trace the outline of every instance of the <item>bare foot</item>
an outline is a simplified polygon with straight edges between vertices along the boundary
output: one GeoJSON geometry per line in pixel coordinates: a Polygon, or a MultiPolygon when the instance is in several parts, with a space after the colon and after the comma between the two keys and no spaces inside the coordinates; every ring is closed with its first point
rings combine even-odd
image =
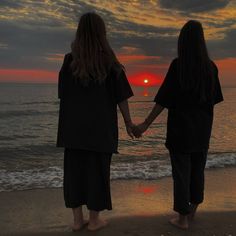
{"type": "Polygon", "coordinates": [[[88,227],[88,230],[93,231],[99,230],[100,229],[106,227],[108,223],[104,220],[99,219],[93,222],[89,222],[87,229],[88,227]]]}
{"type": "Polygon", "coordinates": [[[84,228],[84,225],[85,227],[88,223],[88,220],[84,220],[83,223],[76,223],[71,227],[73,232],[79,231],[84,228]]]}
{"type": "Polygon", "coordinates": [[[178,217],[174,218],[173,218],[169,220],[170,223],[176,227],[184,230],[188,229],[188,224],[187,219],[181,219],[178,217]]]}

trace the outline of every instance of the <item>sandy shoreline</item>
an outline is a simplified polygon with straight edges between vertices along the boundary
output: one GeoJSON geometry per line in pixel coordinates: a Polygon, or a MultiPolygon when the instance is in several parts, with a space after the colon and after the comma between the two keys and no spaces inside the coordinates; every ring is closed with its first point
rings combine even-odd
{"type": "Polygon", "coordinates": [[[213,235],[217,236],[232,235],[236,235],[236,168],[225,168],[223,169],[211,169],[206,171],[206,187],[205,200],[200,209],[195,223],[191,224],[190,229],[186,232],[173,228],[168,222],[168,218],[172,213],[172,179],[169,177],[157,180],[148,181],[138,180],[120,180],[112,181],[113,210],[103,212],[104,218],[109,219],[109,225],[107,228],[95,233],[90,233],[85,229],[78,233],[71,233],[69,226],[72,221],[71,210],[64,207],[62,188],[54,189],[41,189],[7,192],[0,192],[0,235],[80,235],[110,235],[114,236],[123,235],[130,235],[135,236],[144,235],[195,235],[208,236],[213,235]]]}

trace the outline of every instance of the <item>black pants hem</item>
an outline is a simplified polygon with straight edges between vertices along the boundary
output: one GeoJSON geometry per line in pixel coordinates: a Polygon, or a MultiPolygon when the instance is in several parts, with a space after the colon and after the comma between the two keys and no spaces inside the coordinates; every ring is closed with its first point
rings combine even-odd
{"type": "Polygon", "coordinates": [[[112,207],[107,206],[101,207],[96,207],[90,206],[87,204],[86,203],[72,204],[65,203],[66,208],[76,208],[84,206],[86,206],[88,210],[96,211],[111,210],[112,210],[112,207]]]}
{"type": "Polygon", "coordinates": [[[64,199],[66,208],[76,208],[81,206],[86,205],[89,210],[100,211],[107,209],[110,210],[112,209],[112,205],[110,189],[110,165],[111,161],[112,153],[102,153],[77,149],[65,148],[64,153],[64,176],[63,183],[64,199]]]}
{"type": "Polygon", "coordinates": [[[197,205],[203,203],[203,200],[199,201],[197,201],[191,200],[190,203],[192,204],[196,204],[197,205]]]}
{"type": "Polygon", "coordinates": [[[191,212],[190,209],[186,211],[183,211],[183,209],[173,208],[173,210],[181,215],[187,215],[191,212]]]}
{"type": "Polygon", "coordinates": [[[172,174],[174,185],[174,205],[173,209],[177,212],[182,215],[188,215],[191,211],[191,204],[199,204],[203,202],[204,196],[204,172],[206,161],[207,156],[207,152],[185,153],[176,153],[170,152],[171,161],[172,169],[172,174]]]}

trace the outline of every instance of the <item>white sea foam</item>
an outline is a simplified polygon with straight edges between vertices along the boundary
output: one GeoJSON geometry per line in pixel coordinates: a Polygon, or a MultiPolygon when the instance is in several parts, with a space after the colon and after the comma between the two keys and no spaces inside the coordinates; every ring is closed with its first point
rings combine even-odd
{"type": "Polygon", "coordinates": [[[208,155],[208,159],[207,161],[206,168],[216,168],[228,166],[232,165],[236,165],[236,153],[223,153],[221,154],[212,154],[208,155]]]}
{"type": "MultiPolygon", "coordinates": [[[[51,187],[56,188],[63,186],[63,169],[60,167],[54,166],[56,167],[49,167],[46,169],[37,169],[17,171],[8,171],[4,169],[0,170],[0,191],[8,191],[29,189],[40,188],[47,188],[51,187]]],[[[144,180],[153,179],[157,179],[161,177],[170,176],[171,174],[171,168],[169,160],[161,159],[159,160],[154,160],[142,161],[119,163],[113,162],[111,168],[111,180],[120,179],[140,179],[144,180]]],[[[209,154],[206,168],[220,168],[228,166],[236,166],[236,153],[224,153],[220,154],[209,154]]]]}
{"type": "Polygon", "coordinates": [[[60,167],[50,167],[45,170],[46,169],[40,169],[26,170],[10,172],[5,170],[0,170],[0,191],[6,191],[19,190],[37,188],[59,187],[62,187],[63,171],[60,167]]]}

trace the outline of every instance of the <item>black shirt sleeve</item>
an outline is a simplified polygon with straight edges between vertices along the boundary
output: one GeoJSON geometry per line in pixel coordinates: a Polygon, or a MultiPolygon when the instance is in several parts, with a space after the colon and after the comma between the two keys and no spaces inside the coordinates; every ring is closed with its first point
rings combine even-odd
{"type": "Polygon", "coordinates": [[[125,73],[123,69],[121,70],[120,70],[117,76],[115,76],[115,95],[116,102],[117,104],[133,96],[134,95],[132,90],[125,73]]]}
{"type": "Polygon", "coordinates": [[[222,92],[220,83],[218,75],[218,69],[216,65],[214,63],[216,74],[215,79],[216,79],[215,83],[214,98],[214,104],[216,104],[223,101],[224,100],[222,92]]]}
{"type": "Polygon", "coordinates": [[[177,87],[176,80],[177,75],[176,72],[176,59],[174,59],[171,63],[170,65],[167,73],[162,84],[159,89],[153,101],[166,108],[171,108],[174,104],[176,95],[176,91],[177,87]]]}
{"type": "Polygon", "coordinates": [[[68,61],[70,54],[68,53],[69,54],[65,54],[62,66],[59,72],[58,79],[58,97],[59,99],[63,98],[63,96],[65,88],[65,82],[66,82],[65,80],[68,63],[68,61]]]}

